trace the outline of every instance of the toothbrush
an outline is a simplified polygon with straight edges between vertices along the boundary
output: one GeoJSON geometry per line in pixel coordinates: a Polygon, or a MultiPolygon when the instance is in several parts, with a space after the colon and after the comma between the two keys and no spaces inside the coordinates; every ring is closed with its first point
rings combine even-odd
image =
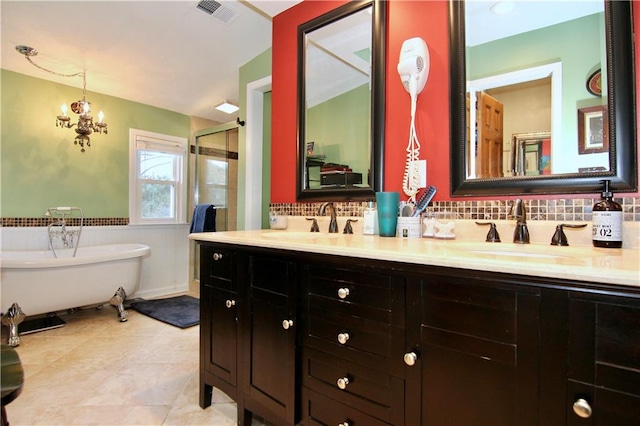
{"type": "Polygon", "coordinates": [[[434,186],[428,186],[425,191],[416,204],[416,207],[412,217],[418,217],[422,213],[429,203],[433,198],[437,191],[434,186]]]}

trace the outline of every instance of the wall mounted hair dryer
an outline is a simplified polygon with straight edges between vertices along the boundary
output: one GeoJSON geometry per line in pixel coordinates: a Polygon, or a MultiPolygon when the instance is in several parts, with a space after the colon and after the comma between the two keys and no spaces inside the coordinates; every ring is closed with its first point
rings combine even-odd
{"type": "Polygon", "coordinates": [[[409,139],[409,143],[407,147],[407,158],[403,180],[403,191],[409,198],[409,202],[416,203],[416,195],[419,189],[420,184],[419,163],[419,155],[420,145],[415,127],[415,114],[418,94],[421,93],[425,86],[429,75],[430,61],[429,54],[426,42],[422,38],[416,37],[404,41],[401,48],[400,57],[397,69],[404,87],[411,97],[411,119],[409,139]]]}
{"type": "Polygon", "coordinates": [[[428,78],[430,66],[430,58],[426,42],[422,38],[416,37],[404,41],[401,48],[400,57],[397,69],[404,87],[412,96],[416,96],[421,93],[425,86],[428,78]]]}

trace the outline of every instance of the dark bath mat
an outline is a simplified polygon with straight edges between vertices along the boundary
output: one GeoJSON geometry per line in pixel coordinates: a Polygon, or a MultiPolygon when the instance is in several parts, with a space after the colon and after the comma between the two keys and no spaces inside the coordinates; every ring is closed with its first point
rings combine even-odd
{"type": "Polygon", "coordinates": [[[187,328],[199,324],[199,299],[186,295],[162,299],[145,300],[138,301],[131,303],[131,307],[135,310],[150,317],[180,328],[187,328]]]}

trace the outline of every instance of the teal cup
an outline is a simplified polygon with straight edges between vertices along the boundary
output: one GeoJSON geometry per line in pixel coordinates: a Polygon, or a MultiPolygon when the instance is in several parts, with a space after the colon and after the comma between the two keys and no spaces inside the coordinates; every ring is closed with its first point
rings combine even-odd
{"type": "Polygon", "coordinates": [[[377,192],[376,195],[377,210],[379,230],[379,235],[383,237],[395,237],[397,224],[399,204],[399,192],[377,192]]]}

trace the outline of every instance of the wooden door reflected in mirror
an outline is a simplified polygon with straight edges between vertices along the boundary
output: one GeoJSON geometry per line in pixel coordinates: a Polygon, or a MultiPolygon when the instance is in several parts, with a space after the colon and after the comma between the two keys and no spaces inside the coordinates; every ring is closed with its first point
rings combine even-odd
{"type": "Polygon", "coordinates": [[[490,14],[491,2],[450,0],[451,160],[451,196],[463,196],[512,194],[599,193],[602,179],[610,180],[615,191],[637,191],[637,151],[634,94],[635,87],[631,1],[608,1],[543,2],[524,0],[514,3],[521,14],[530,6],[525,18],[516,19],[512,16],[499,18],[490,14]],[[502,174],[495,165],[501,161],[490,153],[489,137],[482,134],[483,143],[477,143],[476,135],[485,129],[476,129],[476,93],[482,91],[503,102],[502,143],[502,174]],[[492,90],[521,83],[546,85],[550,100],[542,111],[548,118],[548,123],[531,119],[535,98],[527,94],[516,95],[520,98],[520,111],[514,113],[511,105],[492,90]],[[541,173],[540,152],[532,149],[524,158],[531,165],[513,172],[512,158],[518,158],[523,152],[512,152],[514,134],[551,132],[549,160],[541,173]],[[585,113],[583,127],[579,136],[578,112],[593,107],[602,108],[602,139],[597,126],[598,118],[585,113]],[[541,26],[524,28],[535,23],[536,14],[555,19],[541,26]],[[526,125],[513,123],[513,116],[522,118],[526,125]],[[498,29],[505,29],[506,35],[491,35],[498,29]],[[570,19],[561,19],[561,10],[569,14],[570,19]],[[578,45],[585,46],[580,55],[575,54],[578,45]],[[551,7],[552,11],[542,12],[542,7],[551,7]],[[607,143],[609,149],[597,152],[607,143]],[[496,84],[499,79],[506,84],[496,84]],[[503,26],[494,20],[508,24],[503,26]]]}

